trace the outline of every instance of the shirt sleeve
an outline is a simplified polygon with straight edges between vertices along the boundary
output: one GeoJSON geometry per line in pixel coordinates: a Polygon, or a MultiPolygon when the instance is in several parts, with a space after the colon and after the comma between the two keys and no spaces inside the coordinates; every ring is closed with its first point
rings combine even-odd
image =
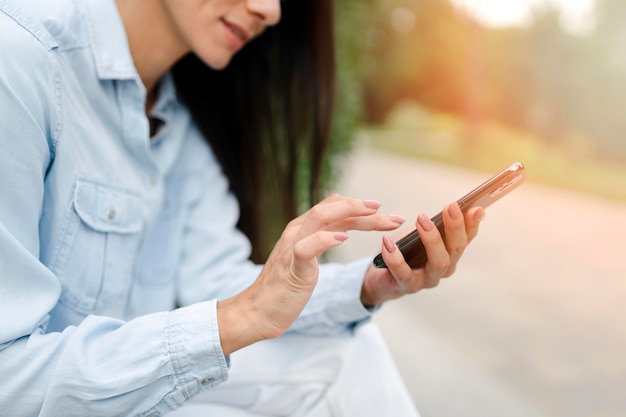
{"type": "Polygon", "coordinates": [[[311,299],[298,319],[292,326],[291,331],[303,332],[316,335],[328,335],[351,331],[357,325],[369,320],[374,310],[364,307],[360,300],[361,292],[366,271],[371,263],[371,258],[364,258],[346,264],[334,263],[321,264],[320,269],[320,274],[318,282],[311,299]]]}
{"type": "Polygon", "coordinates": [[[59,280],[39,259],[39,221],[43,208],[45,175],[54,157],[57,135],[62,129],[59,113],[59,76],[52,50],[47,50],[27,32],[20,29],[0,12],[0,24],[3,34],[0,44],[0,98],[0,243],[0,407],[2,415],[54,417],[60,416],[159,415],[180,405],[202,389],[227,379],[227,367],[219,342],[215,302],[210,301],[174,311],[149,315],[127,322],[107,317],[89,316],[78,325],[55,333],[45,333],[50,312],[59,299],[61,288],[59,280]]]}

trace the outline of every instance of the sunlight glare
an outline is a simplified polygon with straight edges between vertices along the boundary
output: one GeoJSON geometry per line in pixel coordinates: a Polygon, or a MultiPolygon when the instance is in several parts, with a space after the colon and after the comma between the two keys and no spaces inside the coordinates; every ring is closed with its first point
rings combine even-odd
{"type": "Polygon", "coordinates": [[[561,10],[563,27],[567,30],[574,33],[584,33],[592,27],[594,22],[593,15],[595,0],[511,0],[507,1],[497,0],[451,0],[457,5],[463,8],[485,24],[492,27],[515,26],[523,26],[529,22],[534,8],[552,3],[561,10]]]}

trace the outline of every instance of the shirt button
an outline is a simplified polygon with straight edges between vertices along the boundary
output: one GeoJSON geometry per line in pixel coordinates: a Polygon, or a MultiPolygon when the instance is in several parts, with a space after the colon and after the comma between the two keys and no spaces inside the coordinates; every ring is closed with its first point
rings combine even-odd
{"type": "Polygon", "coordinates": [[[150,185],[154,186],[156,184],[157,180],[155,176],[151,176],[149,179],[149,181],[150,185]]]}
{"type": "Polygon", "coordinates": [[[110,209],[107,216],[109,220],[114,220],[116,216],[116,213],[114,209],[110,209]]]}
{"type": "Polygon", "coordinates": [[[213,378],[206,378],[201,381],[202,386],[203,385],[207,385],[213,382],[213,378]]]}

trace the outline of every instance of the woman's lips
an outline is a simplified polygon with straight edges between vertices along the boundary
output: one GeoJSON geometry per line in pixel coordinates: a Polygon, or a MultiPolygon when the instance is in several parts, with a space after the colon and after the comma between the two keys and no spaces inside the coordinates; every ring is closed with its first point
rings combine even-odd
{"type": "Polygon", "coordinates": [[[235,37],[240,41],[242,45],[246,43],[251,39],[251,35],[244,29],[240,26],[225,19],[222,20],[226,26],[235,37]]]}

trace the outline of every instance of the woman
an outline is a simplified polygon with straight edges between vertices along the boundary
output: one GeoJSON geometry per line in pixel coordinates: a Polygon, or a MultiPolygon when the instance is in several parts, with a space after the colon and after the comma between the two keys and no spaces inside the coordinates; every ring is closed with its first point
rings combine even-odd
{"type": "MultiPolygon", "coordinates": [[[[253,208],[268,190],[262,177],[269,161],[280,168],[266,175],[284,178],[311,168],[310,190],[316,191],[327,132],[332,62],[322,49],[333,39],[319,40],[331,11],[328,1],[294,0],[281,27],[281,4],[276,0],[32,0],[0,0],[0,40],[0,118],[0,257],[0,408],[10,416],[158,416],[177,409],[173,415],[346,415],[417,415],[377,334],[367,322],[374,308],[384,302],[437,284],[440,278],[450,275],[468,242],[477,234],[482,208],[463,216],[455,203],[445,208],[446,241],[422,214],[415,223],[428,251],[429,263],[422,269],[411,271],[389,236],[383,238],[382,253],[389,270],[372,269],[369,258],[346,265],[318,265],[319,255],[346,240],[348,230],[393,230],[403,223],[402,217],[380,213],[380,202],[331,195],[288,223],[263,266],[252,264],[249,239],[259,241],[259,222],[266,219],[253,208]],[[271,140],[271,155],[265,145],[249,150],[257,129],[257,140],[271,140]],[[250,91],[265,79],[268,88],[250,91]],[[303,145],[307,160],[298,160],[303,145]]],[[[284,216],[295,212],[293,181],[280,200],[284,216]]]]}

